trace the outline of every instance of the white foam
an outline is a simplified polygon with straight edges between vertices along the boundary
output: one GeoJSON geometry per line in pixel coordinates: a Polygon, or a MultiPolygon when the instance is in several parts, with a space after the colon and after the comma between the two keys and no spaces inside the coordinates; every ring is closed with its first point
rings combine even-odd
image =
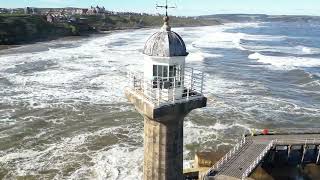
{"type": "Polygon", "coordinates": [[[270,56],[263,55],[259,53],[253,53],[248,56],[249,59],[257,60],[259,62],[266,64],[272,65],[272,67],[279,69],[284,69],[288,70],[306,67],[320,67],[320,59],[315,58],[297,57],[290,56],[286,57],[270,56]]]}
{"type": "Polygon", "coordinates": [[[247,50],[241,45],[241,40],[265,41],[281,41],[285,39],[287,37],[283,36],[259,35],[252,35],[243,33],[239,33],[227,32],[227,30],[246,27],[259,27],[259,23],[238,24],[236,23],[234,24],[229,24],[225,26],[221,26],[213,27],[210,29],[206,29],[206,35],[202,37],[200,37],[195,41],[192,42],[193,46],[200,48],[221,48],[232,49],[234,48],[242,50],[247,50]]]}
{"type": "MultiPolygon", "coordinates": [[[[69,163],[79,162],[82,166],[70,175],[71,180],[86,176],[90,179],[105,179],[103,174],[110,169],[115,169],[121,166],[124,170],[129,166],[123,166],[124,164],[128,165],[133,164],[129,167],[133,169],[141,164],[141,157],[143,154],[140,149],[133,146],[119,145],[112,146],[110,147],[106,146],[105,149],[97,151],[98,152],[88,150],[79,152],[79,149],[85,148],[87,143],[89,143],[91,138],[109,135],[116,134],[125,129],[131,132],[131,138],[141,138],[139,133],[132,132],[134,129],[127,126],[114,127],[102,129],[95,132],[87,132],[63,139],[55,144],[48,144],[46,148],[42,147],[43,150],[18,150],[0,153],[0,161],[6,165],[13,162],[15,167],[14,176],[38,175],[40,171],[56,169],[62,170],[69,163]],[[92,160],[93,165],[89,165],[82,158],[86,156],[92,160]],[[137,157],[132,155],[131,153],[136,151],[137,157]],[[136,148],[136,150],[129,150],[132,148],[136,148]],[[117,158],[122,157],[122,161],[117,158]],[[117,166],[113,163],[119,163],[117,166]],[[111,166],[104,166],[109,164],[111,166]],[[126,163],[122,162],[126,161],[126,163]]],[[[63,178],[62,172],[55,174],[55,179],[59,179],[63,178]]],[[[140,169],[136,171],[128,169],[132,173],[141,173],[140,169]]],[[[38,137],[44,135],[41,131],[38,137]]]]}
{"type": "MultiPolygon", "coordinates": [[[[91,167],[93,175],[91,178],[98,179],[127,179],[129,180],[142,179],[142,175],[143,153],[143,147],[137,148],[131,148],[133,147],[115,145],[115,146],[108,150],[99,152],[93,159],[94,166],[91,167]]],[[[76,179],[82,176],[75,175],[75,179],[76,179]]]]}
{"type": "Polygon", "coordinates": [[[267,51],[268,52],[273,52],[290,54],[299,55],[305,55],[320,54],[320,50],[319,48],[315,48],[303,46],[288,47],[282,46],[260,46],[256,45],[254,46],[242,45],[243,48],[250,51],[259,52],[267,51]]]}
{"type": "MultiPolygon", "coordinates": [[[[300,87],[311,88],[319,88],[320,86],[320,80],[316,80],[303,84],[299,85],[300,87]]],[[[318,92],[314,92],[312,93],[316,93],[318,92]]]]}
{"type": "Polygon", "coordinates": [[[126,84],[125,72],[128,65],[136,66],[137,64],[141,65],[143,56],[138,50],[142,49],[145,38],[148,35],[142,32],[139,31],[135,32],[126,32],[116,33],[103,37],[89,39],[88,42],[81,44],[81,46],[69,48],[51,48],[47,51],[32,53],[24,53],[1,56],[0,67],[0,74],[17,87],[4,87],[3,92],[24,92],[15,95],[2,98],[0,102],[17,102],[23,99],[29,101],[31,106],[36,103],[39,108],[49,107],[53,101],[63,103],[67,101],[82,101],[94,103],[112,103],[127,102],[122,91],[126,84]],[[33,72],[27,75],[20,72],[14,73],[9,73],[8,70],[15,69],[17,65],[24,66],[29,63],[37,63],[41,61],[54,63],[54,66],[44,66],[45,70],[33,72]],[[126,39],[123,44],[115,47],[107,45],[120,41],[118,39],[126,39]]]}
{"type": "Polygon", "coordinates": [[[206,53],[199,51],[197,52],[192,52],[187,56],[186,61],[187,62],[202,61],[207,58],[213,59],[211,58],[214,58],[215,59],[223,57],[223,55],[219,54],[214,54],[206,53]]]}
{"type": "Polygon", "coordinates": [[[222,134],[220,134],[221,132],[226,130],[231,129],[238,127],[240,127],[246,130],[250,129],[248,125],[233,122],[230,124],[224,123],[226,124],[224,124],[220,122],[216,122],[212,125],[207,126],[203,125],[199,125],[194,123],[191,121],[185,121],[184,129],[185,135],[184,133],[184,138],[185,144],[195,144],[193,143],[200,144],[198,143],[204,144],[208,142],[214,142],[221,138],[222,134]]]}
{"type": "Polygon", "coordinates": [[[201,126],[197,125],[190,121],[185,121],[184,124],[184,143],[187,144],[200,143],[198,142],[204,143],[208,141],[217,140],[218,136],[217,132],[213,127],[201,126]],[[207,137],[214,137],[214,139],[210,139],[207,137]]]}
{"type": "Polygon", "coordinates": [[[15,159],[32,158],[36,157],[39,153],[39,152],[31,150],[24,150],[26,151],[18,152],[14,152],[9,154],[3,155],[5,156],[0,157],[0,161],[4,163],[6,163],[11,161],[15,159]]]}
{"type": "MultiPolygon", "coordinates": [[[[8,79],[16,87],[5,87],[2,91],[7,93],[10,92],[21,92],[18,94],[4,97],[0,101],[8,103],[18,102],[22,99],[29,102],[30,106],[34,108],[41,108],[50,107],[53,102],[62,104],[67,101],[83,101],[93,103],[117,103],[126,101],[124,94],[121,90],[126,86],[126,80],[125,73],[127,68],[139,69],[144,61],[141,52],[143,45],[149,34],[158,30],[139,30],[132,32],[123,32],[115,33],[102,37],[89,39],[84,43],[77,47],[65,48],[51,48],[47,51],[31,53],[24,53],[5,55],[1,55],[0,68],[0,74],[8,79]],[[8,69],[15,69],[17,65],[26,66],[26,63],[37,63],[40,62],[50,62],[50,64],[42,66],[45,70],[31,73],[27,75],[20,72],[14,73],[9,73],[8,69]],[[94,87],[94,89],[87,88],[94,87]]],[[[209,40],[208,43],[214,42],[221,42],[228,37],[231,44],[239,44],[239,37],[246,36],[243,34],[234,34],[229,38],[230,33],[225,33],[224,36],[220,36],[223,31],[229,29],[248,26],[255,27],[259,24],[229,24],[225,26],[219,26],[196,28],[188,28],[188,36],[185,37],[186,41],[193,41],[204,34],[217,33],[209,36],[210,38],[201,38],[199,42],[209,40]],[[194,33],[195,36],[190,36],[194,33]]],[[[192,62],[201,61],[207,58],[212,58],[216,59],[223,56],[218,54],[213,54],[202,52],[199,48],[190,46],[190,54],[186,60],[192,62]]],[[[177,28],[176,30],[184,35],[184,28],[177,28]]]]}
{"type": "Polygon", "coordinates": [[[222,123],[218,122],[217,123],[216,122],[212,128],[218,130],[224,130],[230,128],[230,126],[225,124],[220,124],[222,123]]]}
{"type": "MultiPolygon", "coordinates": [[[[16,123],[16,119],[12,118],[11,119],[12,114],[16,111],[15,110],[7,109],[3,109],[1,110],[0,111],[0,127],[8,125],[12,125],[16,123]]],[[[8,136],[6,135],[5,135],[0,133],[0,136],[8,136]]]]}

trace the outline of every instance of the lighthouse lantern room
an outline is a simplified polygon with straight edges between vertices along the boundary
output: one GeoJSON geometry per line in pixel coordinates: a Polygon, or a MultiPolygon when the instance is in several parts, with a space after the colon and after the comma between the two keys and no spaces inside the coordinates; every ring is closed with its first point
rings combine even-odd
{"type": "Polygon", "coordinates": [[[188,100],[193,97],[202,96],[203,90],[203,83],[204,77],[203,73],[192,68],[185,68],[185,60],[188,53],[184,41],[176,32],[172,31],[169,25],[169,17],[165,16],[164,19],[164,24],[160,31],[153,34],[146,42],[143,53],[144,55],[144,66],[143,73],[131,72],[130,77],[132,88],[133,91],[140,91],[140,94],[144,96],[151,103],[157,106],[165,105],[185,100],[188,100]]]}

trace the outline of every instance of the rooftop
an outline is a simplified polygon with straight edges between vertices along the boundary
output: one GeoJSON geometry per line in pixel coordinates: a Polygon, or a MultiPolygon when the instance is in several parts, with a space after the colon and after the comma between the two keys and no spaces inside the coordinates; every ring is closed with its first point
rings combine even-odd
{"type": "Polygon", "coordinates": [[[175,32],[171,31],[171,28],[169,24],[169,17],[165,16],[164,19],[164,24],[161,29],[161,31],[154,33],[147,41],[145,45],[143,53],[148,56],[167,57],[182,56],[186,56],[188,55],[185,44],[182,38],[175,32]]]}

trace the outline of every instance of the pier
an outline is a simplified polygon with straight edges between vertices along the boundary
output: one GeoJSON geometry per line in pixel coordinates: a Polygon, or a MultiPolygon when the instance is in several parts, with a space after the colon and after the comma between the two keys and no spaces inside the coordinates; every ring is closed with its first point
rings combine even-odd
{"type": "Polygon", "coordinates": [[[302,132],[300,133],[275,134],[248,136],[246,136],[241,140],[224,156],[209,169],[206,173],[202,175],[201,179],[207,180],[214,179],[247,179],[259,164],[265,161],[273,162],[275,157],[280,155],[284,159],[289,162],[290,161],[296,164],[307,164],[311,163],[316,164],[320,164],[320,132],[302,132]]]}

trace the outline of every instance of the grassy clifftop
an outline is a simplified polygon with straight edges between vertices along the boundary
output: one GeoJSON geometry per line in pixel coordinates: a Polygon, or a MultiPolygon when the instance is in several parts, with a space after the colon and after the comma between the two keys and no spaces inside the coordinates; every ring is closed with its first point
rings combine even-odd
{"type": "MultiPolygon", "coordinates": [[[[102,30],[122,29],[127,28],[135,28],[150,27],[161,26],[163,23],[163,17],[161,16],[155,16],[139,15],[121,16],[113,15],[111,16],[102,17],[92,16],[86,16],[88,19],[91,26],[95,26],[102,30]]],[[[173,26],[179,27],[184,26],[195,26],[216,25],[221,23],[216,20],[197,19],[190,17],[183,18],[181,17],[170,17],[170,24],[173,26]]]]}
{"type": "Polygon", "coordinates": [[[0,15],[0,44],[17,44],[25,42],[33,41],[38,40],[47,39],[50,37],[54,38],[55,37],[59,37],[63,36],[72,35],[72,29],[64,26],[64,25],[51,24],[45,21],[44,17],[38,16],[26,16],[20,15],[12,16],[8,16],[0,15]]]}
{"type": "MultiPolygon", "coordinates": [[[[0,15],[0,45],[17,44],[52,39],[60,37],[75,35],[80,35],[94,32],[111,30],[137,28],[159,26],[163,23],[162,16],[137,15],[119,15],[93,16],[79,16],[75,18],[82,18],[83,22],[79,24],[75,23],[70,24],[66,22],[52,23],[47,22],[45,16],[33,15],[0,15]]],[[[217,20],[209,20],[190,18],[172,17],[170,21],[172,26],[199,26],[220,24],[217,20]]]]}

